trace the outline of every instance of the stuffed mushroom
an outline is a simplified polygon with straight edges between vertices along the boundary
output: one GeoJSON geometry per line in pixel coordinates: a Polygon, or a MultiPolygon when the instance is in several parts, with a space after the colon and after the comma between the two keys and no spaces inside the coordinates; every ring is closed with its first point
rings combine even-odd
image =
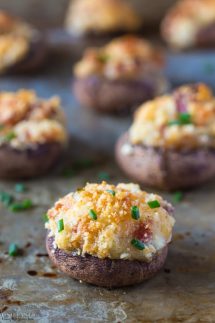
{"type": "Polygon", "coordinates": [[[126,32],[135,31],[139,29],[141,25],[140,19],[133,9],[126,3],[122,0],[76,0],[71,2],[69,6],[65,24],[67,31],[71,34],[76,36],[97,35],[105,35],[122,32],[126,32]]]}
{"type": "Polygon", "coordinates": [[[171,94],[159,97],[142,105],[136,112],[134,117],[134,121],[129,131],[121,136],[118,141],[116,147],[116,157],[120,167],[124,170],[127,175],[132,178],[145,185],[168,190],[185,189],[200,185],[209,180],[215,176],[215,99],[210,89],[205,84],[195,84],[180,87],[171,94]]]}
{"type": "Polygon", "coordinates": [[[64,117],[59,98],[55,97],[45,100],[38,98],[35,92],[27,90],[21,90],[14,93],[10,92],[0,92],[0,177],[5,179],[28,178],[44,174],[57,162],[64,150],[67,140],[67,136],[65,128],[64,117]]]}
{"type": "Polygon", "coordinates": [[[208,47],[215,46],[215,0],[179,0],[170,10],[167,14],[163,21],[161,26],[161,30],[163,37],[168,44],[172,47],[176,49],[185,49],[194,47],[203,46],[208,47]]]}
{"type": "Polygon", "coordinates": [[[137,105],[158,95],[165,91],[167,87],[167,82],[162,74],[163,60],[163,55],[147,41],[138,37],[132,36],[123,36],[112,41],[102,48],[87,49],[82,59],[76,65],[74,69],[75,77],[73,86],[74,92],[77,98],[82,105],[101,112],[111,113],[115,112],[120,113],[126,112],[137,106],[137,105]]]}
{"type": "Polygon", "coordinates": [[[46,245],[49,256],[55,265],[62,271],[75,279],[99,286],[110,287],[117,287],[141,283],[155,275],[161,268],[165,261],[174,223],[173,212],[173,207],[159,196],[142,191],[138,185],[132,184],[125,184],[111,185],[103,182],[99,184],[88,184],[84,187],[60,199],[48,212],[49,221],[45,224],[48,231],[46,245]]]}
{"type": "Polygon", "coordinates": [[[43,63],[46,55],[46,52],[44,39],[40,32],[33,27],[27,23],[17,18],[10,15],[4,11],[0,9],[0,74],[11,73],[27,72],[32,70],[36,68],[43,63]]]}

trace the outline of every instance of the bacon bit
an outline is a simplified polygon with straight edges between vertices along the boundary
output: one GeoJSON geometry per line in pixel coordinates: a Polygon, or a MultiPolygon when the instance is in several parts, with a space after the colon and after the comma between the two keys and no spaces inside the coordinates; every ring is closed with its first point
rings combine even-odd
{"type": "Polygon", "coordinates": [[[139,226],[139,228],[134,232],[133,236],[139,240],[145,243],[151,240],[152,236],[152,232],[150,228],[150,224],[141,223],[139,226]]]}
{"type": "Polygon", "coordinates": [[[209,88],[203,84],[197,84],[199,83],[191,85],[179,87],[174,93],[175,103],[176,103],[177,111],[180,113],[187,113],[187,109],[189,102],[200,102],[212,99],[212,94],[209,88]]]}

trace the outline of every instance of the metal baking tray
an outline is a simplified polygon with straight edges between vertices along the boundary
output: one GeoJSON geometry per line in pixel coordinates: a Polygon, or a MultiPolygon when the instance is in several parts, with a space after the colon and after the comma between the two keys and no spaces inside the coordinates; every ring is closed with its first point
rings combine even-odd
{"type": "MultiPolygon", "coordinates": [[[[68,126],[71,138],[69,149],[69,162],[93,160],[94,164],[83,167],[74,175],[70,177],[64,177],[59,169],[46,177],[26,182],[28,190],[20,196],[31,198],[35,206],[32,210],[18,213],[12,213],[0,205],[0,321],[15,320],[42,322],[154,322],[215,322],[215,254],[214,250],[215,242],[215,204],[214,199],[215,183],[212,182],[195,190],[186,192],[182,202],[175,204],[176,210],[176,223],[167,261],[164,267],[156,277],[140,285],[128,288],[109,290],[92,286],[70,279],[56,269],[50,262],[45,249],[45,231],[42,216],[51,205],[61,196],[81,186],[88,181],[95,182],[103,176],[113,183],[130,181],[120,171],[114,161],[114,144],[118,136],[127,129],[131,121],[131,117],[115,117],[100,115],[80,108],[72,95],[71,86],[72,65],[77,57],[77,52],[69,45],[62,50],[54,50],[48,61],[48,65],[35,75],[5,77],[0,79],[0,90],[15,90],[21,88],[34,88],[41,97],[49,97],[56,94],[60,96],[67,116],[68,126]],[[8,256],[8,247],[11,242],[15,242],[22,248],[23,252],[21,256],[13,258],[8,256]]],[[[14,192],[14,182],[4,182],[0,181],[0,191],[14,192]]],[[[173,203],[173,194],[159,192],[169,201],[173,203]]]]}

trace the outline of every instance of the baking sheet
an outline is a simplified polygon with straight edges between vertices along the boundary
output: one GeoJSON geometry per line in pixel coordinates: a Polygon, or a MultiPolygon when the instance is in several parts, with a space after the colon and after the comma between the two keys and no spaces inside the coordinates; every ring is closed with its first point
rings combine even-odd
{"type": "Polygon", "coordinates": [[[215,89],[215,53],[213,49],[203,50],[192,50],[184,53],[176,52],[171,52],[171,51],[167,53],[167,60],[166,73],[167,77],[171,80],[173,84],[189,83],[194,82],[204,82],[211,86],[215,89]]]}
{"type": "MultiPolygon", "coordinates": [[[[17,320],[41,322],[176,322],[215,322],[215,225],[214,198],[215,184],[212,182],[193,191],[186,192],[184,200],[176,205],[176,223],[172,244],[170,245],[168,258],[163,270],[154,278],[138,286],[121,289],[109,290],[80,283],[69,278],[62,274],[50,263],[45,250],[45,233],[42,215],[60,196],[83,185],[87,181],[97,181],[101,171],[109,174],[111,182],[116,183],[120,181],[128,182],[115,164],[113,153],[115,140],[130,124],[131,118],[122,118],[97,115],[79,107],[71,93],[71,73],[74,56],[72,51],[65,51],[61,54],[55,52],[49,60],[49,66],[36,75],[17,77],[5,77],[0,80],[0,90],[15,90],[19,88],[34,88],[42,98],[57,94],[61,96],[64,108],[66,112],[71,139],[69,151],[70,158],[77,160],[89,158],[96,161],[96,165],[88,169],[84,169],[76,175],[70,178],[64,178],[59,172],[44,178],[27,182],[28,191],[21,196],[31,197],[35,205],[33,210],[20,213],[10,213],[1,205],[0,215],[0,321],[12,319],[17,320]],[[8,244],[15,241],[24,251],[22,256],[15,258],[8,257],[8,244]]],[[[0,181],[0,190],[14,193],[14,183],[0,181]]],[[[174,196],[166,193],[161,193],[171,202],[174,196]]]]}

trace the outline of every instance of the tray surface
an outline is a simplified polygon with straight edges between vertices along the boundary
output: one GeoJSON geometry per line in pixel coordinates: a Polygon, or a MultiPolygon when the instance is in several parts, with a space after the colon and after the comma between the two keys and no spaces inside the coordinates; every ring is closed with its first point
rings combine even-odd
{"type": "MultiPolygon", "coordinates": [[[[57,94],[61,96],[63,105],[66,112],[71,139],[69,152],[73,160],[90,158],[96,161],[96,165],[88,169],[84,169],[71,178],[64,178],[59,172],[44,178],[27,182],[28,191],[22,195],[16,195],[30,197],[36,206],[33,210],[20,213],[10,213],[1,205],[0,210],[0,322],[9,318],[29,320],[39,322],[122,322],[215,322],[215,309],[214,305],[215,293],[215,204],[214,200],[215,182],[210,183],[193,191],[185,193],[184,200],[176,205],[176,223],[172,244],[170,245],[168,258],[164,268],[156,277],[141,285],[123,289],[108,290],[83,284],[66,277],[53,267],[47,256],[45,248],[45,231],[41,216],[59,197],[89,181],[94,182],[98,180],[98,173],[102,171],[110,174],[110,181],[116,183],[120,181],[128,182],[115,164],[113,155],[114,143],[119,134],[126,130],[131,121],[131,118],[99,116],[79,107],[71,93],[71,75],[74,53],[65,51],[61,54],[55,52],[49,60],[49,66],[36,75],[17,77],[5,77],[0,80],[0,90],[15,90],[19,88],[34,88],[42,98],[57,94]],[[8,246],[10,242],[16,242],[23,249],[24,253],[21,257],[12,258],[7,255],[8,246]]],[[[14,182],[0,182],[0,191],[14,192],[14,182]]],[[[162,193],[169,201],[173,201],[173,195],[166,193],[162,193]]]]}

